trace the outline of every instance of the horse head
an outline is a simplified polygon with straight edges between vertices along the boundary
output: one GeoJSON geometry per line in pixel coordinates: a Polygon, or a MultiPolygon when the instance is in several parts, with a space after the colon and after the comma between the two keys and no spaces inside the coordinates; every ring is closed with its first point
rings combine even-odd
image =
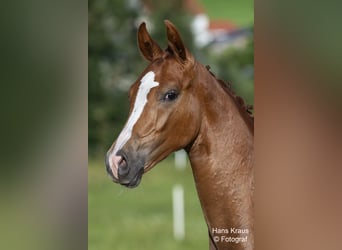
{"type": "Polygon", "coordinates": [[[194,87],[195,71],[196,63],[194,58],[184,45],[178,31],[171,22],[165,20],[168,42],[167,50],[162,50],[158,44],[152,39],[147,30],[145,23],[141,24],[138,30],[138,43],[140,51],[149,64],[129,90],[130,110],[128,119],[123,129],[108,151],[106,157],[106,163],[107,171],[114,181],[128,187],[134,187],[138,186],[144,173],[152,168],[171,153],[177,150],[188,147],[195,138],[199,130],[200,118],[199,103],[194,87]]]}

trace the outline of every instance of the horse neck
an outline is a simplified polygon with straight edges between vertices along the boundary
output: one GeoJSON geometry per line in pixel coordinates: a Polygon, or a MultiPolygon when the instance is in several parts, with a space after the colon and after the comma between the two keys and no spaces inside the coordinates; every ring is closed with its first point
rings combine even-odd
{"type": "Polygon", "coordinates": [[[248,244],[253,244],[252,198],[253,186],[253,134],[238,108],[233,96],[227,94],[217,81],[202,65],[197,65],[198,71],[196,82],[204,94],[201,108],[202,120],[197,138],[188,149],[189,156],[199,197],[206,221],[210,231],[214,228],[225,228],[229,229],[232,227],[249,230],[248,243],[243,245],[234,243],[235,247],[244,246],[240,249],[249,249],[248,244]]]}

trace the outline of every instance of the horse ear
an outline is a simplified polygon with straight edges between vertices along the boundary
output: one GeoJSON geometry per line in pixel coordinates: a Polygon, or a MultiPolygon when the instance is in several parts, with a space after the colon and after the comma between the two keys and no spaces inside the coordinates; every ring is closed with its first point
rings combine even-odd
{"type": "Polygon", "coordinates": [[[147,30],[145,22],[144,22],[139,26],[138,33],[138,43],[140,50],[142,54],[146,60],[151,61],[156,58],[162,54],[162,50],[156,42],[152,39],[147,30]]]}
{"type": "Polygon", "coordinates": [[[191,56],[190,54],[185,47],[183,42],[174,24],[167,20],[165,20],[166,30],[167,28],[167,37],[169,42],[169,46],[172,51],[183,61],[189,60],[191,56]]]}

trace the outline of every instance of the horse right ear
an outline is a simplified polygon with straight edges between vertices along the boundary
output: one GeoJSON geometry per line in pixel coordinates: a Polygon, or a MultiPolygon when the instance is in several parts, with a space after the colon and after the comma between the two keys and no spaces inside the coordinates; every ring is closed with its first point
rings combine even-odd
{"type": "Polygon", "coordinates": [[[142,54],[146,60],[151,61],[156,58],[161,56],[163,52],[162,50],[156,42],[152,39],[147,30],[145,22],[144,22],[139,26],[138,33],[138,42],[139,48],[142,54]]]}

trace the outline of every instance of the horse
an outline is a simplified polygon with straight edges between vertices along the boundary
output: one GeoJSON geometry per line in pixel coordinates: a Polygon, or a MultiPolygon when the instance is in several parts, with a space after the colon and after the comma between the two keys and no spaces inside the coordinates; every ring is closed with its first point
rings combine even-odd
{"type": "Polygon", "coordinates": [[[137,34],[139,48],[142,55],[149,63],[137,80],[130,88],[129,93],[130,110],[128,119],[123,129],[108,151],[105,158],[107,172],[113,181],[129,188],[133,188],[138,186],[144,174],[173,152],[182,149],[186,151],[190,162],[199,199],[208,228],[209,240],[209,249],[253,249],[254,245],[253,228],[253,199],[254,181],[253,168],[254,150],[253,141],[254,135],[253,118],[243,100],[234,94],[230,87],[220,80],[205,66],[198,62],[185,46],[177,29],[170,21],[165,20],[168,45],[164,51],[151,37],[144,22],[139,26],[137,34]]]}

